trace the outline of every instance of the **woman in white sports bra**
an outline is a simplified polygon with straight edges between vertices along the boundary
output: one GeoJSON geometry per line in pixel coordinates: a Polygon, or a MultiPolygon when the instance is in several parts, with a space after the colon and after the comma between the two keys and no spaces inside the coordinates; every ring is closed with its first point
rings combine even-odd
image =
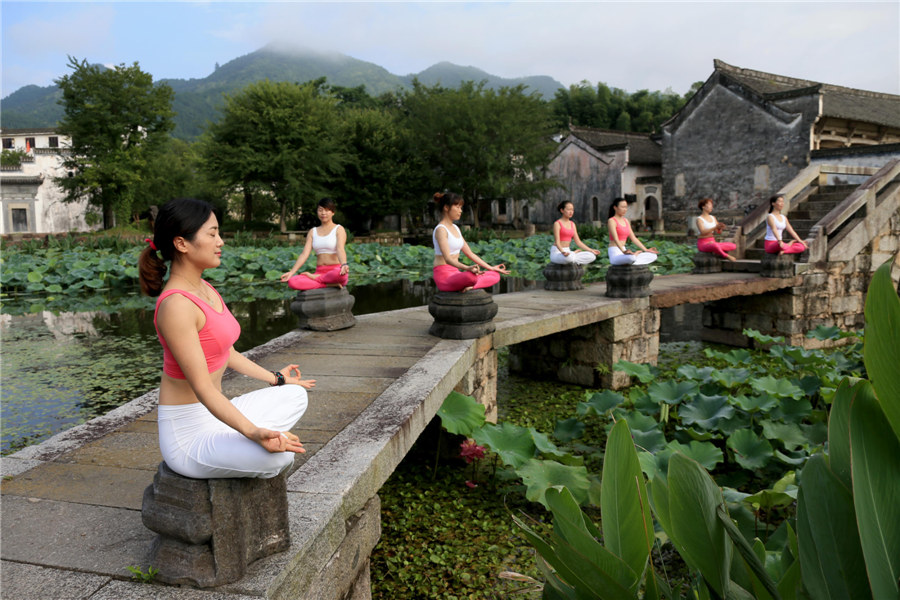
{"type": "Polygon", "coordinates": [[[287,283],[290,288],[298,290],[308,290],[329,287],[341,288],[348,283],[349,269],[345,251],[346,233],[343,227],[333,222],[336,205],[334,201],[326,197],[318,202],[317,216],[322,224],[309,230],[304,248],[291,270],[283,274],[279,280],[287,283]],[[294,275],[302,267],[313,251],[317,254],[317,264],[315,273],[306,272],[294,275]]]}
{"type": "Polygon", "coordinates": [[[441,211],[441,220],[435,228],[433,234],[434,255],[433,276],[438,290],[448,292],[466,292],[472,289],[488,288],[499,282],[500,274],[510,274],[503,264],[491,266],[473,252],[463,238],[459,229],[454,223],[462,216],[463,198],[454,192],[434,193],[433,200],[441,211]],[[475,265],[465,265],[459,261],[460,252],[471,260],[475,265]]]}
{"type": "Polygon", "coordinates": [[[719,233],[724,229],[724,225],[720,224],[712,214],[713,202],[712,198],[703,198],[698,203],[698,207],[701,211],[701,215],[696,218],[696,222],[699,233],[697,243],[698,252],[712,253],[733,262],[737,259],[726,252],[736,250],[736,244],[729,242],[716,242],[714,234],[719,233]]]}
{"type": "Polygon", "coordinates": [[[807,244],[795,233],[786,216],[781,214],[785,204],[784,197],[776,194],[769,199],[770,207],[766,221],[767,225],[765,240],[765,251],[770,254],[799,254],[807,249],[807,244]],[[783,235],[786,230],[795,240],[789,244],[784,242],[783,235]]]}

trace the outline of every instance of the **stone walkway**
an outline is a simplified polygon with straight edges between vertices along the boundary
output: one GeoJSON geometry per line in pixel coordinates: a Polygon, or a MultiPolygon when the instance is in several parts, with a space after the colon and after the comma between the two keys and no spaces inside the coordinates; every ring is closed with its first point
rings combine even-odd
{"type": "MultiPolygon", "coordinates": [[[[376,493],[432,417],[442,401],[473,365],[476,340],[440,340],[427,334],[432,319],[424,307],[360,316],[354,328],[333,332],[294,331],[245,354],[271,369],[298,362],[305,376],[317,379],[308,410],[296,429],[308,452],[298,456],[288,482],[292,546],[288,552],[258,561],[243,581],[210,592],[131,583],[127,566],[147,567],[147,553],[155,534],[142,527],[140,511],[142,496],[161,459],[158,449],[155,418],[156,390],[106,415],[3,459],[0,597],[20,600],[78,598],[105,599],[162,598],[222,599],[296,597],[301,584],[284,574],[299,569],[329,569],[341,543],[328,533],[357,515],[375,514],[375,523],[361,526],[360,551],[377,542],[380,531],[376,493]]],[[[492,343],[495,348],[547,335],[651,305],[657,307],[762,292],[791,285],[791,280],[768,280],[742,273],[656,277],[652,299],[605,299],[603,283],[573,292],[528,291],[495,296],[499,309],[492,343]]],[[[260,383],[242,376],[226,377],[225,394],[232,396],[260,387],[260,383]]]]}

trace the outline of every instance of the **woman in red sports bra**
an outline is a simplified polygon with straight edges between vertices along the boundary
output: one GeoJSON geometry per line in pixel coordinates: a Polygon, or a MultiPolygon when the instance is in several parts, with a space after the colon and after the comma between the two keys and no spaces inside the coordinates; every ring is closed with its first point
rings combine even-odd
{"type": "Polygon", "coordinates": [[[610,243],[608,254],[611,265],[648,265],[657,259],[658,252],[656,248],[646,248],[635,235],[626,216],[628,208],[627,201],[623,198],[615,198],[610,207],[608,225],[610,243]],[[626,248],[626,243],[629,239],[642,250],[632,252],[626,248]]]}
{"type": "Polygon", "coordinates": [[[571,219],[574,213],[574,204],[569,201],[563,201],[557,206],[562,217],[553,223],[554,243],[550,249],[550,261],[557,264],[575,264],[584,265],[594,262],[600,251],[591,249],[580,240],[575,223],[571,219]],[[583,250],[572,250],[570,246],[573,240],[577,248],[581,248],[583,250]]]}
{"type": "Polygon", "coordinates": [[[166,464],[177,473],[194,478],[274,477],[291,466],[294,453],[305,452],[299,439],[289,431],[305,412],[307,405],[306,389],[314,387],[314,380],[302,380],[298,365],[289,365],[279,371],[269,371],[238,353],[233,346],[240,333],[240,327],[216,290],[202,278],[204,269],[219,267],[223,242],[219,234],[218,222],[209,203],[193,199],[177,199],[166,204],[157,216],[153,238],[139,258],[140,282],[143,293],[158,297],[154,320],[163,350],[163,370],[159,391],[158,421],[160,448],[166,464]],[[227,367],[273,386],[229,399],[222,394],[222,376],[227,367]],[[168,269],[169,278],[162,281],[168,269]]]}

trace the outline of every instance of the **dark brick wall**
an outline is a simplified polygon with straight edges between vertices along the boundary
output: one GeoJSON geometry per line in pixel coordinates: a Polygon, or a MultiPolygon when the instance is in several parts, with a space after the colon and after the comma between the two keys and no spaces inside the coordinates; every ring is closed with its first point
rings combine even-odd
{"type": "Polygon", "coordinates": [[[716,210],[736,214],[755,206],[788,182],[809,162],[810,128],[818,107],[818,96],[807,96],[778,101],[778,106],[762,106],[759,101],[733,84],[712,78],[678,117],[663,128],[663,191],[667,214],[683,212],[684,216],[696,214],[696,202],[707,195],[716,201],[716,210]],[[768,166],[768,184],[760,187],[756,180],[757,166],[768,166]],[[676,195],[676,179],[680,173],[684,178],[683,194],[676,195]]]}

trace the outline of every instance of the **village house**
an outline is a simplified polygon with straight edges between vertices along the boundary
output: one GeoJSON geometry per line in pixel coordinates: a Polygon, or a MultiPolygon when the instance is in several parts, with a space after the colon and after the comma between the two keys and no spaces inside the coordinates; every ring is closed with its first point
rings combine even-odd
{"type": "Polygon", "coordinates": [[[70,203],[64,202],[65,193],[52,179],[65,176],[66,172],[62,164],[63,153],[68,152],[70,139],[60,135],[52,128],[9,129],[3,127],[0,131],[3,152],[6,158],[17,154],[20,158],[0,167],[0,234],[37,234],[92,230],[98,227],[88,225],[85,219],[90,209],[86,201],[70,203]]]}
{"type": "Polygon", "coordinates": [[[610,204],[615,197],[624,197],[629,203],[628,218],[642,229],[663,230],[661,162],[661,147],[649,134],[570,126],[570,132],[561,142],[546,170],[546,176],[560,182],[563,187],[552,190],[530,207],[531,223],[547,226],[559,217],[557,206],[561,201],[572,201],[575,211],[574,221],[581,223],[605,224],[610,204]]]}
{"type": "Polygon", "coordinates": [[[740,68],[715,59],[713,73],[682,109],[662,126],[662,172],[665,219],[673,229],[683,229],[697,212],[696,202],[703,197],[713,197],[719,217],[740,218],[780,189],[806,167],[814,163],[847,164],[879,167],[900,155],[900,96],[855,89],[740,68]]]}

